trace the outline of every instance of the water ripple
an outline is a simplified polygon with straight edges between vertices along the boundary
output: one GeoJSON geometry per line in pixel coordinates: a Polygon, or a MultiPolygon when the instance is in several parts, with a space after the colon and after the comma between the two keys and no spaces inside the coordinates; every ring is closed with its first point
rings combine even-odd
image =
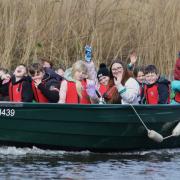
{"type": "Polygon", "coordinates": [[[133,179],[137,180],[146,179],[158,179],[167,180],[171,179],[175,180],[179,180],[180,176],[180,149],[173,149],[153,150],[149,151],[118,153],[93,153],[88,151],[78,152],[55,151],[38,149],[37,147],[30,148],[0,147],[0,175],[1,179],[64,179],[68,180],[101,179],[107,180],[126,179],[133,179]]]}

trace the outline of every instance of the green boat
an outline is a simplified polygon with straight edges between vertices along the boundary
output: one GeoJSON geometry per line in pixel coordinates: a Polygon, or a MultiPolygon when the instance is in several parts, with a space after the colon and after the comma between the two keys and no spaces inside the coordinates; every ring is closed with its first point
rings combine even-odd
{"type": "Polygon", "coordinates": [[[147,131],[140,119],[141,118],[146,126],[150,129],[152,129],[159,133],[164,137],[170,135],[180,120],[180,105],[134,105],[135,112],[131,105],[85,105],[51,104],[21,103],[9,103],[5,102],[0,104],[0,145],[11,145],[19,147],[35,146],[41,148],[68,150],[88,150],[98,152],[110,152],[125,151],[150,149],[171,148],[175,148],[180,147],[180,138],[179,136],[166,139],[161,142],[154,141],[147,136],[147,131]]]}

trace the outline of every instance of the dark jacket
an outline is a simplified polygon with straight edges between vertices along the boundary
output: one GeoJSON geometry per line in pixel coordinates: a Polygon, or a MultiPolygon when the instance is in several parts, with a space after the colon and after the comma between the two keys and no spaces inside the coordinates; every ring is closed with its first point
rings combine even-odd
{"type": "Polygon", "coordinates": [[[15,81],[15,76],[13,75],[9,84],[9,92],[10,100],[13,100],[13,97],[16,96],[16,92],[13,92],[13,86],[17,86],[18,84],[19,88],[22,88],[18,91],[21,91],[21,102],[32,102],[33,100],[33,93],[31,83],[31,78],[29,76],[25,76],[21,79],[19,81],[15,81]]]}
{"type": "Polygon", "coordinates": [[[0,101],[9,101],[9,91],[8,93],[9,89],[9,82],[5,83],[3,83],[3,80],[0,80],[0,101]]]}
{"type": "Polygon", "coordinates": [[[62,77],[56,73],[55,73],[53,69],[49,68],[45,68],[45,74],[43,78],[43,82],[38,85],[38,88],[42,93],[48,100],[51,103],[57,103],[59,100],[59,92],[58,90],[60,89],[60,85],[63,79],[63,77],[62,77]],[[56,90],[53,89],[56,88],[56,90]]]}

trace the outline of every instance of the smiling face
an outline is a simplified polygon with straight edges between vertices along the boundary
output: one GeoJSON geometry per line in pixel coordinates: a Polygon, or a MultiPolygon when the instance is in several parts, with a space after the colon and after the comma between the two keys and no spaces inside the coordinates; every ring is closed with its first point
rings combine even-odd
{"type": "Polygon", "coordinates": [[[86,78],[86,73],[82,71],[78,70],[76,71],[75,71],[74,75],[74,79],[80,81],[81,81],[86,78]]]}
{"type": "Polygon", "coordinates": [[[148,84],[154,84],[157,80],[159,76],[155,73],[149,73],[145,75],[145,79],[148,84]]]}
{"type": "Polygon", "coordinates": [[[123,74],[124,72],[123,66],[119,63],[114,63],[111,68],[112,73],[113,77],[116,77],[117,79],[118,76],[123,74]]]}
{"type": "Polygon", "coordinates": [[[14,72],[15,77],[21,78],[22,77],[26,75],[27,75],[27,70],[25,66],[21,65],[20,65],[18,66],[17,66],[14,72]]]}
{"type": "Polygon", "coordinates": [[[107,76],[103,76],[99,77],[99,83],[105,86],[107,86],[109,83],[110,78],[107,76]]]}
{"type": "Polygon", "coordinates": [[[137,74],[137,77],[136,78],[139,83],[143,83],[145,79],[145,76],[143,72],[141,71],[140,70],[137,74]]]}

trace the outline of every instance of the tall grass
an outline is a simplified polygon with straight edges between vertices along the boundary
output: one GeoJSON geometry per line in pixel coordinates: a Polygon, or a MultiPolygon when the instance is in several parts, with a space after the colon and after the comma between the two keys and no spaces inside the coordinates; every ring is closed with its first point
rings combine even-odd
{"type": "Polygon", "coordinates": [[[138,64],[148,64],[152,63],[157,65],[162,73],[171,74],[178,51],[180,48],[180,5],[179,0],[0,0],[0,58],[1,56],[0,66],[11,68],[20,63],[31,63],[41,56],[48,57],[57,65],[63,65],[68,66],[78,59],[84,58],[84,48],[85,44],[91,44],[93,48],[94,61],[97,63],[104,62],[109,64],[112,59],[116,57],[121,57],[127,60],[129,52],[134,49],[138,52],[138,64]]]}

